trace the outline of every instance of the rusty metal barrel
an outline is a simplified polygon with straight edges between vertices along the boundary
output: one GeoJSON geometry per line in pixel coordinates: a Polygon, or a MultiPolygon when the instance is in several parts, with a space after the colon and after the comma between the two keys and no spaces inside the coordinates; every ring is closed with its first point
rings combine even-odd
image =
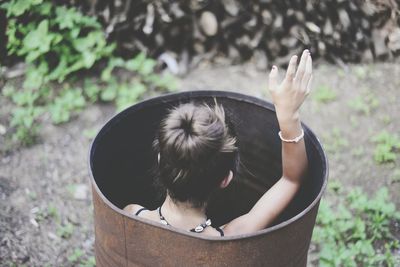
{"type": "Polygon", "coordinates": [[[138,103],[117,114],[105,124],[94,139],[89,152],[89,159],[94,207],[95,241],[96,266],[275,266],[307,266],[307,254],[320,200],[327,183],[328,173],[327,159],[319,141],[312,131],[303,123],[309,167],[300,190],[289,206],[270,227],[254,233],[227,237],[211,237],[197,234],[167,226],[126,213],[121,209],[129,203],[138,203],[152,210],[158,207],[163,201],[156,186],[152,172],[158,157],[152,149],[152,143],[157,129],[168,109],[180,103],[193,102],[204,102],[213,105],[215,100],[224,107],[226,113],[234,127],[239,145],[240,165],[233,182],[208,204],[207,214],[216,226],[224,224],[250,210],[256,202],[280,177],[282,172],[281,157],[281,142],[278,135],[279,128],[273,105],[261,99],[237,93],[221,91],[189,91],[161,96],[138,103]]]}

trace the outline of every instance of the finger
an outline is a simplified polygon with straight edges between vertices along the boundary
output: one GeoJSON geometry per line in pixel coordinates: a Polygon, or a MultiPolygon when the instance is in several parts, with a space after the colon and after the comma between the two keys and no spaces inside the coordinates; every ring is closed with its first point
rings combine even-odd
{"type": "Polygon", "coordinates": [[[306,63],[305,70],[301,83],[300,89],[306,91],[309,83],[309,81],[312,75],[312,59],[310,55],[308,55],[307,61],[306,63]]]}
{"type": "Polygon", "coordinates": [[[297,64],[297,55],[293,55],[295,56],[292,56],[289,62],[288,68],[286,74],[285,80],[290,82],[294,79],[295,75],[296,68],[297,64]]]}
{"type": "Polygon", "coordinates": [[[269,90],[271,91],[276,90],[276,89],[278,85],[278,80],[277,82],[278,76],[278,68],[274,65],[272,68],[272,69],[269,76],[269,90]]]}
{"type": "Polygon", "coordinates": [[[312,74],[308,82],[306,90],[306,95],[308,95],[311,91],[313,76],[312,74]]]}
{"type": "Polygon", "coordinates": [[[305,49],[302,54],[300,61],[299,66],[297,70],[296,75],[294,79],[298,81],[302,81],[303,76],[305,72],[307,59],[308,59],[309,51],[306,49],[305,49]]]}

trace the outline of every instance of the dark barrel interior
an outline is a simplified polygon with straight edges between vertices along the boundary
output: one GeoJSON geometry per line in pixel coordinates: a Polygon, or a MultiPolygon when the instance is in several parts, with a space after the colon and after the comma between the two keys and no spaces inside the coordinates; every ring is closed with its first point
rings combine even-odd
{"type": "MultiPolygon", "coordinates": [[[[213,105],[215,100],[223,106],[236,131],[239,147],[241,163],[233,183],[210,202],[208,214],[216,226],[225,223],[249,210],[266,190],[270,188],[281,176],[281,142],[278,135],[279,127],[273,107],[270,103],[253,97],[236,93],[219,91],[192,91],[162,96],[141,102],[114,116],[101,130],[93,142],[90,154],[90,166],[94,180],[102,194],[115,206],[122,209],[126,204],[137,203],[151,209],[158,207],[163,200],[155,186],[154,176],[151,171],[157,161],[157,157],[151,146],[159,124],[166,114],[168,109],[178,104],[191,101],[196,102],[205,102],[213,105]]],[[[309,168],[300,191],[290,205],[274,224],[278,224],[295,216],[308,207],[317,197],[323,189],[327,178],[327,165],[325,156],[319,142],[310,129],[303,125],[309,164],[309,168]]]]}

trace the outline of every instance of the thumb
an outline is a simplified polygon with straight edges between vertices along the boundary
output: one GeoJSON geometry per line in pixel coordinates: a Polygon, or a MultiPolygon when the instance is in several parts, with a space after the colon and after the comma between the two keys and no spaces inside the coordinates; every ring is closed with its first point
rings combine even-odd
{"type": "Polygon", "coordinates": [[[272,91],[276,90],[278,85],[278,80],[277,82],[278,74],[278,68],[274,65],[269,75],[269,90],[272,91]]]}

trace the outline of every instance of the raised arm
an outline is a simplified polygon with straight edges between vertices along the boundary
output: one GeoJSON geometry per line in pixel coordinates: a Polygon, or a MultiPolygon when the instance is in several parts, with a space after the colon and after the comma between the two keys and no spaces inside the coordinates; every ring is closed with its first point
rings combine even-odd
{"type": "Polygon", "coordinates": [[[281,84],[278,84],[278,69],[274,65],[271,71],[269,81],[269,88],[276,111],[278,121],[281,132],[282,144],[282,158],[283,172],[282,176],[260,199],[248,213],[237,218],[225,225],[224,229],[225,235],[234,235],[254,232],[263,229],[272,223],[287,206],[293,198],[300,187],[302,181],[302,177],[306,169],[308,164],[304,140],[303,138],[294,143],[295,137],[301,137],[303,132],[300,121],[299,110],[301,105],[310,91],[311,80],[312,76],[312,60],[309,51],[304,50],[296,73],[297,60],[297,56],[293,56],[290,60],[286,75],[281,84]]]}

